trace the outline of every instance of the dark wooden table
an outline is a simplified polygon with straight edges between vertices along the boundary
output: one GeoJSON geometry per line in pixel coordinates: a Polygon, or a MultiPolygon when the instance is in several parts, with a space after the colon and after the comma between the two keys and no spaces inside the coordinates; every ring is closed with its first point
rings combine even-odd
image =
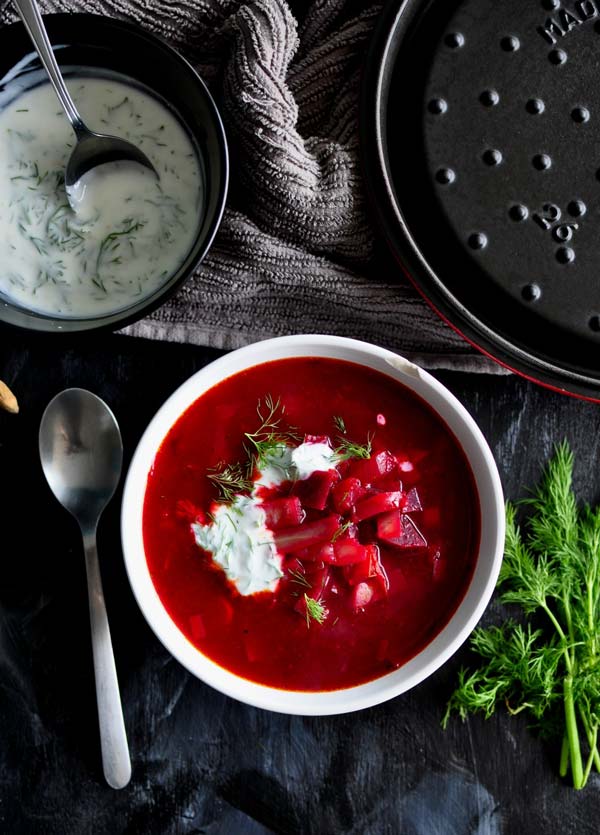
{"type": "MultiPolygon", "coordinates": [[[[0,542],[0,832],[52,835],[95,833],[202,833],[240,835],[268,832],[374,835],[513,835],[600,832],[600,776],[593,776],[587,789],[577,794],[556,776],[558,752],[533,737],[522,718],[454,721],[445,733],[438,724],[460,664],[468,656],[465,648],[424,684],[387,704],[356,714],[330,718],[285,717],[250,708],[222,696],[188,674],[155,639],[137,607],[126,579],[119,545],[119,499],[113,501],[100,527],[99,548],[133,762],[133,777],[129,788],[117,793],[106,786],[101,773],[83,561],[77,527],[52,498],[41,473],[37,453],[37,433],[42,410],[53,395],[66,386],[86,386],[110,403],[121,424],[127,460],[152,414],[184,379],[218,355],[216,351],[108,336],[82,343],[39,342],[5,333],[0,341],[0,374],[18,393],[22,411],[17,417],[0,414],[1,533],[0,542]]],[[[582,499],[600,501],[599,443],[600,407],[550,393],[514,377],[471,376],[445,373],[438,375],[474,415],[494,450],[508,497],[518,497],[536,479],[555,442],[567,436],[577,454],[576,485],[582,499]]],[[[498,616],[498,604],[492,603],[485,619],[498,616]]]]}

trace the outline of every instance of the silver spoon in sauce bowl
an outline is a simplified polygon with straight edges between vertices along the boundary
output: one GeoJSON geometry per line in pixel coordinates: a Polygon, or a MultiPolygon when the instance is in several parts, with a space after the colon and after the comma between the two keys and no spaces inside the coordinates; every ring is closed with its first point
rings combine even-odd
{"type": "Polygon", "coordinates": [[[70,200],[70,193],[83,176],[92,169],[109,162],[126,161],[138,163],[151,171],[158,178],[158,173],[150,160],[138,147],[127,141],[120,138],[91,131],[84,123],[71,96],[68,91],[54,55],[36,0],[13,0],[14,6],[27,30],[50,81],[75,133],[77,141],[67,163],[65,175],[65,186],[70,200]]]}
{"type": "Polygon", "coordinates": [[[94,667],[103,769],[108,784],[115,789],[126,787],[130,779],[131,766],[114,657],[99,567],[96,543],[96,531],[99,518],[114,493],[120,478],[123,450],[121,436],[115,417],[104,402],[89,391],[73,388],[62,391],[48,404],[41,421],[39,433],[39,448],[42,468],[52,491],[60,503],[75,517],[81,528],[85,554],[94,667]]]}

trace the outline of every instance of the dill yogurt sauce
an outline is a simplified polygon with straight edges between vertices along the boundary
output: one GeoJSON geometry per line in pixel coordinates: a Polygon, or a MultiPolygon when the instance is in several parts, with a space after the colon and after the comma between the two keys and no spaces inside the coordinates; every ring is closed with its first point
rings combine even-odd
{"type": "Polygon", "coordinates": [[[203,180],[200,162],[191,141],[176,117],[155,98],[130,85],[112,79],[70,78],[68,87],[85,120],[97,131],[125,138],[141,148],[153,163],[161,178],[135,164],[113,163],[86,174],[75,212],[69,204],[64,186],[64,171],[75,140],[71,128],[48,82],[19,95],[0,114],[0,268],[0,295],[36,312],[65,317],[94,317],[126,308],[152,294],[174,274],[186,257],[195,239],[203,207],[203,180]]]}

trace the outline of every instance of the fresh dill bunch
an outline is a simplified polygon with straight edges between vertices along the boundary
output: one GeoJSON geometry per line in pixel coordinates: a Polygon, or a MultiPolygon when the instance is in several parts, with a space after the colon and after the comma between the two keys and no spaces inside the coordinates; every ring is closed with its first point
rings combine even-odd
{"type": "Polygon", "coordinates": [[[501,626],[475,630],[470,644],[481,663],[474,671],[460,670],[457,688],[450,699],[442,723],[445,728],[452,713],[456,712],[464,719],[471,713],[482,713],[488,719],[502,703],[512,714],[525,712],[541,736],[562,738],[559,773],[565,777],[570,771],[574,788],[584,788],[593,766],[600,771],[598,736],[600,725],[600,508],[578,507],[572,488],[573,457],[567,442],[557,446],[534,496],[520,503],[531,511],[524,532],[517,526],[517,507],[508,503],[505,555],[498,583],[502,602],[521,606],[525,620],[525,626],[510,620],[501,626]],[[532,618],[541,628],[533,629],[532,618]]]}

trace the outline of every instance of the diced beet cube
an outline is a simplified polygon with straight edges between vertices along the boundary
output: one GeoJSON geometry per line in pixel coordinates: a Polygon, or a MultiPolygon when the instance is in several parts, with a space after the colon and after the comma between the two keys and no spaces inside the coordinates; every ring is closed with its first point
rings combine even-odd
{"type": "Polygon", "coordinates": [[[308,596],[319,599],[327,587],[330,579],[330,567],[322,563],[317,567],[313,567],[317,564],[307,565],[306,578],[311,586],[311,590],[307,592],[308,596]]]}
{"type": "Polygon", "coordinates": [[[291,496],[262,502],[262,507],[266,516],[266,526],[272,530],[276,530],[301,524],[305,516],[300,500],[297,496],[291,496]]]}
{"type": "Polygon", "coordinates": [[[389,581],[384,567],[381,561],[379,548],[376,544],[372,544],[368,546],[369,552],[369,558],[370,578],[379,588],[381,592],[387,595],[389,588],[389,581]]]}
{"type": "Polygon", "coordinates": [[[325,542],[330,542],[340,526],[340,517],[336,515],[331,515],[312,522],[306,522],[298,526],[275,532],[275,542],[278,549],[281,553],[293,553],[317,544],[325,542]]]}
{"type": "Polygon", "coordinates": [[[358,542],[357,540],[349,538],[339,538],[333,543],[334,555],[334,565],[347,565],[361,562],[367,559],[368,555],[367,547],[358,542]]]}
{"type": "Polygon", "coordinates": [[[357,539],[359,530],[358,525],[355,524],[345,519],[344,526],[345,530],[344,531],[340,538],[357,539]]]}
{"type": "Polygon", "coordinates": [[[365,494],[359,479],[352,477],[341,479],[332,489],[332,497],[333,505],[336,511],[342,514],[349,512],[360,498],[365,494]]]}
{"type": "Polygon", "coordinates": [[[379,548],[375,545],[365,545],[366,553],[366,558],[358,563],[347,565],[344,568],[344,574],[347,580],[350,585],[356,585],[361,582],[366,581],[377,575],[377,565],[379,562],[379,548]]]}
{"type": "Polygon", "coordinates": [[[403,489],[403,482],[399,479],[397,474],[396,474],[379,479],[376,485],[371,486],[370,493],[385,492],[405,492],[403,489]]]}
{"type": "Polygon", "coordinates": [[[401,508],[404,495],[400,490],[395,492],[377,493],[359,502],[354,509],[352,517],[354,521],[359,522],[372,517],[391,510],[401,508]]]}
{"type": "Polygon", "coordinates": [[[378,586],[382,593],[387,593],[389,586],[388,578],[384,568],[381,562],[379,549],[376,544],[367,545],[367,559],[360,563],[345,567],[344,572],[347,580],[350,585],[356,585],[367,580],[371,580],[373,586],[378,586]]]}
{"type": "Polygon", "coordinates": [[[350,469],[350,475],[358,479],[364,484],[376,483],[379,479],[392,475],[398,471],[398,463],[394,455],[388,451],[382,451],[365,460],[352,461],[350,469]]]}
{"type": "Polygon", "coordinates": [[[399,513],[393,514],[391,513],[386,515],[378,520],[378,538],[382,541],[386,543],[405,550],[419,549],[427,547],[427,542],[425,538],[412,520],[408,515],[399,513]]]}
{"type": "Polygon", "coordinates": [[[362,582],[354,587],[352,594],[352,602],[353,608],[357,611],[364,608],[366,606],[371,602],[375,595],[374,589],[369,582],[362,582]]]}
{"type": "Polygon", "coordinates": [[[366,559],[361,562],[344,566],[344,575],[349,585],[355,586],[370,579],[370,560],[366,559]]]}
{"type": "Polygon", "coordinates": [[[330,541],[329,543],[323,543],[311,546],[302,551],[300,555],[303,560],[310,562],[319,562],[334,563],[334,556],[333,545],[330,541]]]}
{"type": "Polygon", "coordinates": [[[304,443],[309,444],[325,444],[329,445],[330,440],[327,435],[314,435],[308,434],[304,436],[304,443]]]}
{"type": "Polygon", "coordinates": [[[406,493],[402,503],[402,509],[405,513],[418,512],[423,510],[419,495],[417,489],[413,487],[406,493]]]}
{"type": "Polygon", "coordinates": [[[394,510],[378,516],[376,521],[377,525],[377,538],[383,540],[393,540],[401,537],[403,530],[403,514],[401,510],[394,510]]]}
{"type": "Polygon", "coordinates": [[[293,489],[294,494],[299,498],[303,506],[318,510],[323,510],[326,505],[332,485],[340,478],[336,470],[330,470],[328,471],[318,471],[312,474],[309,478],[296,482],[293,489]]]}
{"type": "Polygon", "coordinates": [[[354,549],[357,540],[358,528],[354,525],[350,524],[344,532],[340,536],[337,530],[334,536],[334,541],[314,546],[303,553],[303,557],[309,561],[316,561],[320,560],[331,565],[339,565],[350,564],[346,562],[340,562],[336,554],[336,548],[338,554],[342,553],[352,554],[352,562],[356,553],[354,549]],[[342,543],[350,543],[350,550],[342,548],[342,543]]]}

